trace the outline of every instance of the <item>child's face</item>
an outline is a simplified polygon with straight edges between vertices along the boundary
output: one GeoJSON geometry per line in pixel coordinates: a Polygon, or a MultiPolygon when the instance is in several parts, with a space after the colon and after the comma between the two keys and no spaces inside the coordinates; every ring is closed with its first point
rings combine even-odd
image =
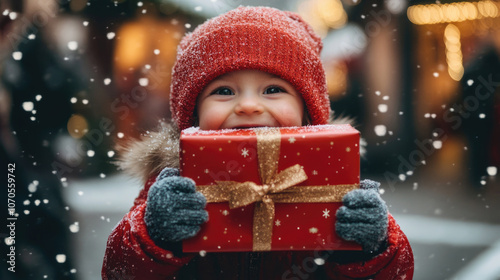
{"type": "Polygon", "coordinates": [[[304,105],[300,94],[286,81],[268,73],[256,70],[240,70],[225,74],[212,81],[200,94],[197,101],[197,111],[200,128],[204,130],[214,130],[228,128],[271,127],[301,126],[304,118],[304,105]]]}

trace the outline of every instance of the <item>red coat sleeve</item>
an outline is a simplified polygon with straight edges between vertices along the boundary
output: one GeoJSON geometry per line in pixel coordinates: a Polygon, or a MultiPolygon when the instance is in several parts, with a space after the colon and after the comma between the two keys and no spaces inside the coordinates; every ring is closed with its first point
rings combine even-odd
{"type": "Polygon", "coordinates": [[[414,262],[412,250],[408,240],[393,217],[389,214],[388,243],[388,248],[383,252],[372,259],[364,262],[344,264],[332,266],[330,273],[333,279],[363,279],[386,280],[392,280],[401,279],[410,280],[413,278],[414,266],[414,262]]]}
{"type": "Polygon", "coordinates": [[[146,205],[146,200],[149,187],[153,184],[155,180],[151,178],[146,184],[144,188],[136,199],[134,205],[131,209],[113,230],[108,239],[101,275],[103,279],[133,279],[137,280],[144,279],[164,279],[176,274],[179,269],[185,264],[191,260],[192,256],[189,256],[181,258],[174,256],[172,252],[156,246],[149,236],[144,220],[144,216],[146,205]]]}

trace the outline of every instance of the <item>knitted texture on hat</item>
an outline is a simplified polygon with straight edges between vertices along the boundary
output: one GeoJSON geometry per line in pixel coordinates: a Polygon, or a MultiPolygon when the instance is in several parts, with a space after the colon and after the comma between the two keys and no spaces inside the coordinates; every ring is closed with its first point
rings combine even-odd
{"type": "Polygon", "coordinates": [[[260,70],[277,76],[289,82],[302,96],[312,124],[327,124],[330,113],[330,105],[327,92],[325,74],[319,55],[322,48],[321,39],[314,32],[311,27],[296,14],[265,7],[241,7],[209,20],[184,37],[179,45],[176,63],[173,68],[171,89],[170,106],[173,119],[180,129],[184,129],[193,125],[195,121],[194,113],[198,95],[211,81],[219,76],[232,71],[248,69],[260,70]]]}

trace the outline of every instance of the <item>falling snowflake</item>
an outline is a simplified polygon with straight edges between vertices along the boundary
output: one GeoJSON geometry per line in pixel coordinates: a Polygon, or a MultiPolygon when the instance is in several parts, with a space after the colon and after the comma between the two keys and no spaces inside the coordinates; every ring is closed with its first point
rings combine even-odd
{"type": "Polygon", "coordinates": [[[325,264],[325,260],[322,258],[315,258],[314,261],[316,264],[320,266],[325,264]]]}
{"type": "Polygon", "coordinates": [[[249,151],[245,148],[244,148],[240,151],[242,152],[241,154],[245,159],[248,155],[249,157],[249,151]]]}
{"type": "Polygon", "coordinates": [[[491,166],[487,167],[487,172],[489,176],[496,176],[497,172],[497,168],[494,166],[491,166]]]}
{"type": "Polygon", "coordinates": [[[60,254],[56,255],[56,261],[59,263],[65,263],[66,261],[66,255],[64,254],[60,254]]]}
{"type": "Polygon", "coordinates": [[[228,210],[224,210],[223,209],[222,214],[225,216],[229,215],[229,211],[228,210]]]}
{"type": "Polygon", "coordinates": [[[386,132],[387,134],[387,129],[385,125],[376,125],[374,128],[375,134],[378,136],[385,136],[386,132]]]}
{"type": "Polygon", "coordinates": [[[67,45],[68,49],[74,51],[78,49],[78,42],[74,41],[69,41],[67,45]]]}
{"type": "Polygon", "coordinates": [[[293,137],[291,137],[287,140],[292,144],[297,140],[293,137]]]}
{"type": "Polygon", "coordinates": [[[22,105],[23,109],[28,112],[32,111],[34,108],[34,103],[29,101],[25,102],[22,105]]]}
{"type": "Polygon", "coordinates": [[[140,83],[138,84],[144,87],[148,86],[149,84],[149,79],[147,78],[140,78],[138,82],[140,83]]]}
{"type": "Polygon", "coordinates": [[[325,219],[329,217],[330,217],[330,210],[329,210],[325,208],[325,210],[323,210],[323,215],[322,215],[325,219]]]}
{"type": "Polygon", "coordinates": [[[379,104],[378,106],[378,110],[382,113],[386,113],[388,110],[388,105],[386,104],[379,104]]]}
{"type": "Polygon", "coordinates": [[[14,239],[12,237],[8,237],[4,239],[5,244],[9,246],[14,244],[14,239]]]}
{"type": "Polygon", "coordinates": [[[282,225],[281,224],[281,222],[279,219],[275,221],[275,225],[278,226],[282,225]]]}
{"type": "Polygon", "coordinates": [[[309,233],[315,234],[318,233],[318,229],[314,227],[313,227],[309,229],[309,233]]]}
{"type": "Polygon", "coordinates": [[[12,58],[13,56],[14,60],[18,61],[21,60],[23,55],[22,52],[17,51],[12,53],[12,58]]]}
{"type": "Polygon", "coordinates": [[[76,222],[75,223],[69,226],[70,231],[73,233],[75,233],[79,231],[79,224],[80,223],[76,222]]]}
{"type": "Polygon", "coordinates": [[[441,149],[442,147],[442,141],[438,140],[437,140],[432,143],[434,148],[437,149],[441,149]]]}

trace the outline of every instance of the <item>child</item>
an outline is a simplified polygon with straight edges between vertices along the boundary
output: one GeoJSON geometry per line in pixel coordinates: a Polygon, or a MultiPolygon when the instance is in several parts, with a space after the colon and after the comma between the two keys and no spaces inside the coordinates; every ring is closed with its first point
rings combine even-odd
{"type": "Polygon", "coordinates": [[[102,270],[102,279],[411,279],[413,274],[413,255],[406,237],[387,210],[385,203],[378,194],[379,183],[367,180],[361,182],[361,189],[350,192],[343,198],[344,206],[337,211],[336,231],[342,238],[355,241],[362,245],[364,251],[284,251],[183,254],[181,241],[196,235],[201,225],[208,220],[205,197],[196,190],[193,180],[179,176],[179,131],[195,125],[203,129],[243,128],[265,126],[277,127],[325,124],[329,123],[330,111],[324,72],[319,56],[322,44],[320,39],[307,24],[296,14],[263,7],[241,7],[206,22],[182,40],[172,75],[171,100],[172,124],[166,125],[158,132],[129,147],[123,167],[130,172],[143,175],[146,183],[131,210],[115,228],[109,238],[102,270]]]}

